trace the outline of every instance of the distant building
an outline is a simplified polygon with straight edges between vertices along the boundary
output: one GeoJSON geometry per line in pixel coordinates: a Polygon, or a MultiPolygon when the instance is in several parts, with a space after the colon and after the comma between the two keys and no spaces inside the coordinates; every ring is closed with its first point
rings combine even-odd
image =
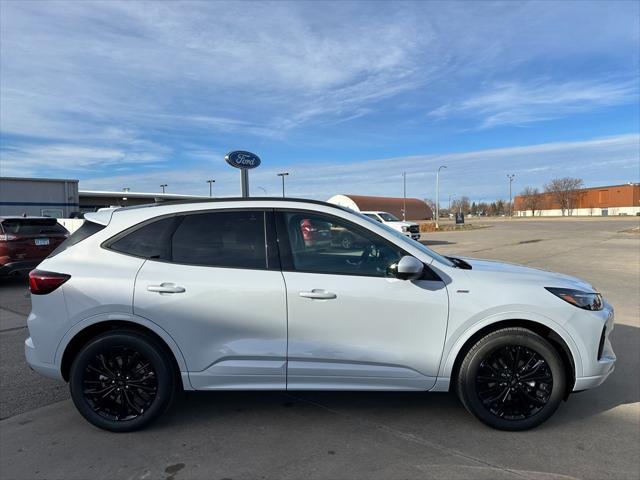
{"type": "Polygon", "coordinates": [[[153,203],[158,201],[179,200],[200,200],[210,198],[205,196],[183,195],[179,194],[112,191],[78,190],[78,180],[70,179],[52,179],[5,177],[0,177],[0,216],[20,215],[65,218],[76,216],[80,213],[92,212],[105,207],[129,206],[153,203]]]}
{"type": "Polygon", "coordinates": [[[372,196],[350,195],[336,195],[327,200],[328,202],[358,211],[384,211],[392,214],[403,220],[403,210],[406,204],[406,220],[429,220],[434,218],[431,208],[422,200],[415,198],[405,198],[372,196]]]}
{"type": "Polygon", "coordinates": [[[207,199],[210,197],[189,195],[146,192],[81,190],[79,192],[79,203],[80,211],[85,213],[95,211],[101,208],[120,206],[121,207],[148,204],[160,201],[181,200],[198,200],[207,199]]]}
{"type": "Polygon", "coordinates": [[[78,211],[79,207],[78,180],[68,179],[44,179],[34,178],[0,177],[0,216],[22,215],[33,216],[41,216],[59,218],[68,218],[73,211],[78,211]]]}
{"type": "MultiPolygon", "coordinates": [[[[602,216],[635,215],[640,214],[640,184],[630,184],[585,188],[577,191],[571,208],[565,211],[565,215],[582,216],[602,216]]],[[[539,198],[535,216],[562,216],[562,211],[560,205],[551,193],[541,193],[539,198]]],[[[525,198],[519,195],[514,197],[514,216],[532,216],[532,211],[527,208],[525,198]]]]}

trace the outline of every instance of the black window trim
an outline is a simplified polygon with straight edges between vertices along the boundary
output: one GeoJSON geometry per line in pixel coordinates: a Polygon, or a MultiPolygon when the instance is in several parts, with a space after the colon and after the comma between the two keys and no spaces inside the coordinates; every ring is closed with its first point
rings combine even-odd
{"type": "MultiPolygon", "coordinates": [[[[283,272],[308,273],[308,274],[348,276],[378,278],[390,278],[381,276],[361,273],[345,273],[321,272],[306,270],[296,269],[293,263],[293,257],[288,232],[284,218],[284,213],[305,213],[317,215],[321,215],[335,218],[349,227],[353,227],[356,233],[364,232],[365,236],[372,236],[386,245],[400,251],[401,256],[413,256],[404,249],[395,243],[368,229],[349,220],[327,212],[315,210],[291,208],[276,208],[274,210],[280,259],[283,272]]],[[[423,262],[424,268],[424,275],[418,280],[442,281],[439,275],[427,264],[423,262]]]]}
{"type": "Polygon", "coordinates": [[[269,271],[281,271],[280,256],[277,248],[276,229],[275,230],[273,208],[261,207],[240,208],[236,207],[234,208],[225,208],[203,209],[186,211],[182,211],[151,217],[118,233],[101,243],[100,247],[115,253],[160,263],[211,268],[236,269],[246,270],[269,271]],[[265,268],[255,268],[228,266],[220,266],[204,264],[182,263],[164,259],[148,257],[120,251],[110,248],[114,243],[126,236],[150,224],[167,218],[178,217],[183,217],[173,224],[169,233],[171,239],[182,222],[182,219],[188,215],[201,214],[207,214],[221,212],[250,212],[248,211],[262,212],[264,217],[265,249],[265,268]]]}

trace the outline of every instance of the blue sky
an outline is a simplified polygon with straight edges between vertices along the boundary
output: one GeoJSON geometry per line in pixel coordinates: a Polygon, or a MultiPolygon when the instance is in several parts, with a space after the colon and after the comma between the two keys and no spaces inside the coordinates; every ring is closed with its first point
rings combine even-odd
{"type": "Polygon", "coordinates": [[[231,149],[247,149],[260,155],[264,164],[250,173],[253,193],[279,194],[278,171],[289,171],[287,190],[292,195],[325,199],[336,193],[402,195],[402,171],[406,171],[409,196],[435,198],[435,170],[443,163],[449,168],[441,175],[441,200],[452,194],[482,201],[508,197],[507,173],[516,173],[515,192],[527,185],[538,186],[557,176],[580,176],[588,186],[640,181],[640,7],[638,2],[342,2],[72,2],[0,0],[0,175],[78,178],[82,189],[121,189],[156,192],[164,182],[172,193],[208,194],[207,178],[214,178],[217,195],[239,194],[238,172],[225,164],[222,156],[231,149]]]}

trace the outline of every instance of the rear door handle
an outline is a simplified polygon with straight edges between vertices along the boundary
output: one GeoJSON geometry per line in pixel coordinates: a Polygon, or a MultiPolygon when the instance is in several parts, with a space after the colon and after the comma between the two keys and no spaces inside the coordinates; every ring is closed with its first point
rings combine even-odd
{"type": "Polygon", "coordinates": [[[163,283],[159,285],[148,285],[147,290],[151,292],[164,293],[181,293],[185,292],[185,288],[176,285],[172,283],[163,283]]]}
{"type": "Polygon", "coordinates": [[[320,289],[314,289],[310,291],[303,291],[299,292],[299,296],[304,298],[315,299],[325,299],[325,300],[338,298],[335,293],[320,289]]]}

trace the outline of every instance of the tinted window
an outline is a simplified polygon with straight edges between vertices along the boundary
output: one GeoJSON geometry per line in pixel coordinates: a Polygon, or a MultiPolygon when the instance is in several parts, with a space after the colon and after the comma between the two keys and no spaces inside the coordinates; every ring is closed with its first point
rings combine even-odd
{"type": "Polygon", "coordinates": [[[231,211],[227,212],[216,212],[186,215],[174,233],[172,243],[172,261],[177,263],[224,267],[263,269],[267,268],[265,237],[265,225],[264,212],[256,211],[231,211]]]}
{"type": "Polygon", "coordinates": [[[290,244],[292,268],[304,272],[375,276],[383,277],[388,275],[388,267],[398,261],[403,253],[396,247],[367,230],[335,217],[315,213],[283,212],[280,218],[290,244]]]}
{"type": "Polygon", "coordinates": [[[49,256],[49,258],[54,256],[72,246],[78,243],[105,228],[105,226],[89,221],[85,221],[78,230],[77,230],[54,250],[49,256]]]}
{"type": "Polygon", "coordinates": [[[174,225],[177,221],[177,217],[168,217],[144,225],[136,229],[113,242],[108,246],[113,250],[131,255],[149,258],[155,258],[167,260],[170,258],[170,236],[173,230],[174,225]]]}
{"type": "Polygon", "coordinates": [[[17,235],[43,235],[47,234],[54,235],[66,234],[68,231],[54,219],[26,219],[7,219],[2,222],[2,226],[5,233],[17,235]]]}

